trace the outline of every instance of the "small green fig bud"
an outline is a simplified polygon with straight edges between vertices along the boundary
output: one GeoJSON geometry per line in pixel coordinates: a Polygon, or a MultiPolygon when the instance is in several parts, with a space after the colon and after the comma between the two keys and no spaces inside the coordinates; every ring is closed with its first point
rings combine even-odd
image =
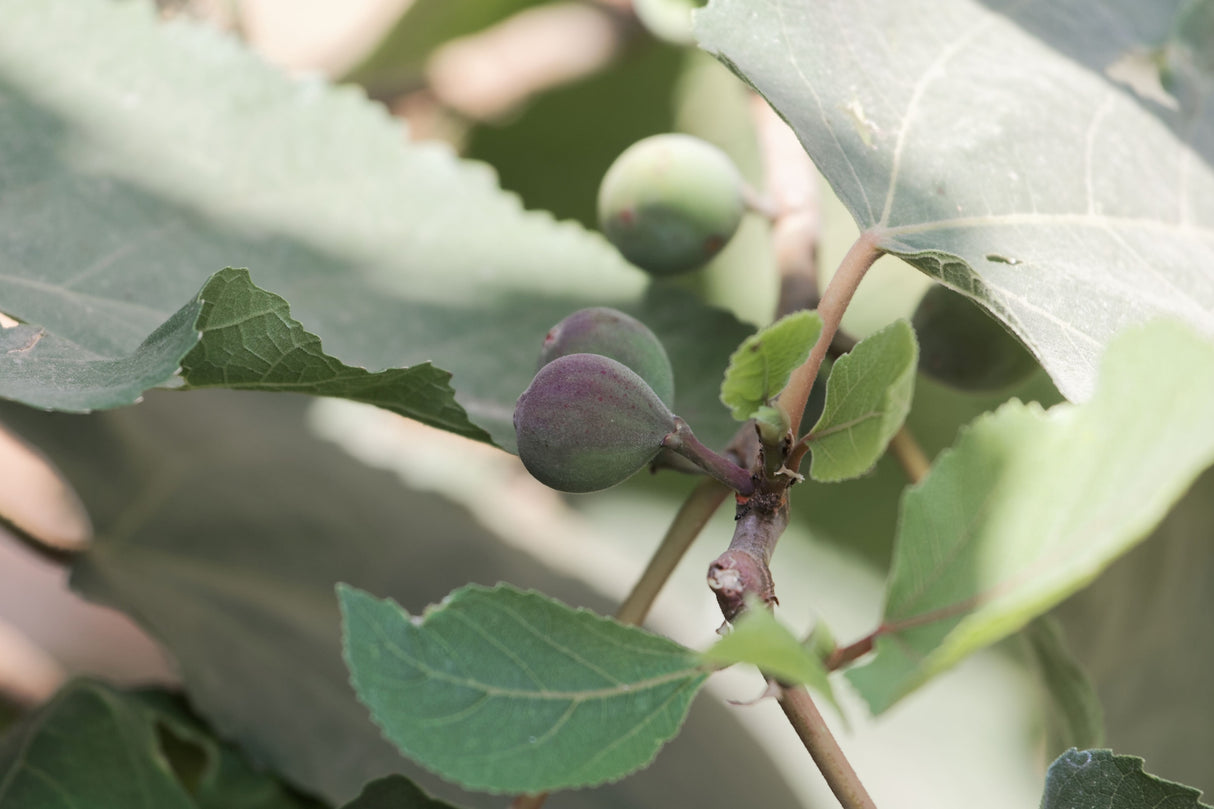
{"type": "Polygon", "coordinates": [[[568,316],[550,330],[544,339],[539,360],[539,368],[562,356],[577,353],[599,354],[618,361],[639,375],[667,406],[673,406],[674,394],[674,379],[671,364],[663,346],[654,333],[638,320],[620,311],[605,307],[581,309],[568,316]]]}
{"type": "Polygon", "coordinates": [[[971,299],[938,283],[930,288],[919,303],[912,320],[919,341],[919,369],[925,374],[951,387],[974,392],[994,391],[1009,387],[1025,380],[1038,366],[1034,357],[1006,328],[971,299]]]}
{"type": "Polygon", "coordinates": [[[663,134],[643,139],[625,150],[607,170],[598,193],[599,223],[605,235],[630,262],[654,275],[672,275],[700,267],[720,251],[736,232],[746,207],[741,175],[726,154],[716,147],[691,135],[663,134]]]}
{"type": "Polygon", "coordinates": [[[613,487],[650,463],[662,447],[663,440],[677,428],[676,417],[639,375],[617,361],[598,354],[581,353],[562,356],[543,366],[516,403],[514,418],[519,456],[530,473],[546,485],[565,492],[587,492],[613,487]]]}

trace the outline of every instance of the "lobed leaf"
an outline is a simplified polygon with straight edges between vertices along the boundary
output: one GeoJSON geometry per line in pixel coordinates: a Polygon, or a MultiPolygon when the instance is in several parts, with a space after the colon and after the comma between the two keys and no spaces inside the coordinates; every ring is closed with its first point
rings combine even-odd
{"type": "Polygon", "coordinates": [[[834,707],[842,713],[834,695],[823,661],[803,644],[765,608],[747,609],[729,632],[700,656],[708,663],[726,666],[738,663],[746,663],[756,666],[765,674],[776,678],[786,684],[802,684],[810,687],[827,698],[834,707]]]}
{"type": "MultiPolygon", "coordinates": [[[[1094,392],[1099,358],[1113,338],[1125,328],[1167,315],[1214,333],[1214,107],[1209,80],[1169,81],[1176,74],[1173,43],[1174,19],[1188,6],[1180,0],[1063,0],[1046,3],[1000,3],[969,0],[877,0],[858,10],[851,0],[714,0],[695,16],[697,39],[762,93],[785,118],[862,229],[872,231],[880,247],[977,300],[1019,335],[1069,399],[1084,400],[1094,392]]],[[[1211,18],[1192,15],[1175,39],[1210,42],[1211,18]]]]}
{"type": "Polygon", "coordinates": [[[416,618],[394,603],[341,584],[338,593],[343,615],[344,650],[355,690],[387,737],[406,755],[445,778],[469,788],[495,792],[537,793],[610,782],[647,765],[681,725],[692,699],[707,676],[693,653],[671,641],[506,585],[464,587],[416,618]]]}
{"type": "Polygon", "coordinates": [[[721,386],[720,399],[730,409],[734,420],[744,421],[752,417],[785,387],[793,371],[806,360],[821,331],[821,320],[816,312],[801,311],[786,316],[746,338],[732,355],[721,386]]]}
{"type": "Polygon", "coordinates": [[[918,353],[914,331],[906,321],[899,320],[862,341],[850,352],[834,363],[827,382],[826,399],[822,415],[809,434],[812,449],[811,476],[818,481],[838,481],[860,476],[870,470],[884,452],[890,440],[902,425],[910,409],[917,369],[918,353]]]}
{"type": "Polygon", "coordinates": [[[875,646],[876,658],[847,675],[877,713],[975,649],[1002,638],[1092,581],[1110,562],[1148,534],[1214,456],[1214,344],[1178,324],[1164,321],[1130,331],[1111,346],[1094,399],[1084,405],[1059,405],[1048,411],[1013,401],[970,425],[953,448],[939,456],[926,480],[905,492],[883,616],[875,646]]]}
{"type": "Polygon", "coordinates": [[[1210,809],[1207,805],[1199,802],[1200,790],[1165,780],[1143,772],[1144,759],[1132,756],[1116,755],[1110,750],[1079,750],[1072,748],[1053,762],[1047,773],[1041,809],[1169,809],[1210,809]]]}

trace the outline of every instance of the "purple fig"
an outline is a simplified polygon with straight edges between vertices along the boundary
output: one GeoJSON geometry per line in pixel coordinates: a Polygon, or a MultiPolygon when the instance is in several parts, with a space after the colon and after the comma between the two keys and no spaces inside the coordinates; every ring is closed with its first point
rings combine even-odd
{"type": "Polygon", "coordinates": [[[647,465],[661,449],[663,440],[676,429],[676,417],[640,376],[618,361],[597,354],[581,353],[562,356],[543,366],[516,403],[514,418],[519,456],[530,473],[546,485],[565,492],[587,492],[613,487],[647,465]]]}
{"type": "Polygon", "coordinates": [[[664,347],[651,330],[638,320],[620,311],[605,307],[581,309],[568,316],[550,330],[544,340],[539,361],[539,368],[562,356],[577,353],[599,354],[618,361],[639,375],[667,406],[673,407],[674,393],[673,371],[664,347]]]}

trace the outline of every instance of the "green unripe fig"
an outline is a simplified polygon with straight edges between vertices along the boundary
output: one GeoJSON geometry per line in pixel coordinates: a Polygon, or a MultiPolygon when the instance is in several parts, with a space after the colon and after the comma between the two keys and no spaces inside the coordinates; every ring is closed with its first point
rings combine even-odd
{"type": "Polygon", "coordinates": [[[919,370],[942,383],[963,390],[977,392],[996,391],[1024,381],[1038,366],[1034,357],[1006,328],[970,298],[941,285],[933,285],[920,301],[912,319],[919,343],[919,370]]]}
{"type": "Polygon", "coordinates": [[[543,342],[539,362],[539,368],[562,356],[578,353],[598,354],[613,359],[629,368],[642,378],[664,403],[673,408],[674,394],[674,380],[672,368],[664,347],[654,333],[639,321],[623,312],[605,307],[593,307],[575,312],[550,329],[543,342]]]}
{"type": "Polygon", "coordinates": [[[605,235],[630,262],[655,275],[672,275],[700,267],[720,251],[736,232],[745,209],[743,180],[733,162],[719,148],[687,134],[661,134],[638,141],[621,154],[606,172],[598,193],[598,220],[605,235]]]}
{"type": "Polygon", "coordinates": [[[514,418],[519,456],[532,476],[556,490],[571,492],[591,492],[614,486],[649,464],[662,448],[663,439],[677,428],[675,416],[642,378],[621,363],[602,355],[583,353],[562,356],[543,366],[516,403],[514,418]]]}

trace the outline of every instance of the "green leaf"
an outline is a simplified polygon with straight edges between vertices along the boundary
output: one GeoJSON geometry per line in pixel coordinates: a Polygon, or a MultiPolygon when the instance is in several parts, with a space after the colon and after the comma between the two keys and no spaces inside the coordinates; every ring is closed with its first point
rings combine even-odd
{"type": "MultiPolygon", "coordinates": [[[[1181,0],[1075,0],[1007,5],[959,0],[877,0],[857,14],[851,0],[714,0],[695,16],[697,39],[761,92],[787,120],[862,229],[871,231],[880,248],[976,298],[1021,337],[1069,399],[1084,400],[1093,393],[1099,359],[1113,337],[1127,327],[1163,315],[1175,316],[1207,332],[1214,332],[1214,237],[1214,106],[1208,97],[1213,83],[1192,82],[1176,97],[1139,91],[1117,68],[1168,39],[1181,0]]],[[[1147,64],[1147,78],[1160,85],[1159,66],[1147,64]]]]}
{"type": "MultiPolygon", "coordinates": [[[[484,165],[458,160],[445,147],[404,141],[398,122],[355,90],[288,78],[219,33],[179,19],[161,24],[149,4],[81,0],[16,0],[0,12],[0,131],[5,132],[0,209],[7,265],[0,286],[3,310],[30,328],[7,339],[25,344],[39,328],[47,348],[21,357],[27,378],[52,378],[63,363],[126,359],[224,267],[247,266],[259,286],[290,302],[291,316],[320,340],[332,361],[371,372],[433,365],[451,373],[456,402],[500,447],[513,448],[512,405],[533,374],[546,330],[572,311],[587,305],[611,305],[643,318],[648,280],[599,236],[543,213],[527,212],[484,165]]],[[[685,295],[672,295],[666,325],[676,377],[683,398],[708,416],[696,431],[705,442],[725,441],[734,428],[711,392],[683,386],[705,361],[720,367],[746,330],[685,295]]],[[[451,423],[451,401],[437,396],[420,411],[433,423],[451,423]]],[[[81,401],[76,409],[114,405],[107,393],[81,401]]],[[[150,375],[160,385],[172,351],[150,375]]]]}
{"type": "Polygon", "coordinates": [[[411,616],[398,605],[343,585],[338,592],[344,619],[344,647],[355,690],[387,736],[403,753],[445,778],[479,791],[532,793],[610,782],[647,765],[680,727],[693,697],[707,677],[693,653],[671,641],[506,585],[490,589],[472,585],[462,588],[420,617],[411,616]]]}
{"type": "Polygon", "coordinates": [[[1031,622],[1021,633],[1045,690],[1048,704],[1046,708],[1050,753],[1058,749],[1099,747],[1105,743],[1102,709],[1093,684],[1069,648],[1064,631],[1058,620],[1050,616],[1044,616],[1031,622]]]}
{"type": "Polygon", "coordinates": [[[409,780],[401,776],[394,775],[367,784],[361,794],[354,800],[342,807],[342,809],[454,809],[449,804],[430,797],[409,780]]]}
{"type": "Polygon", "coordinates": [[[467,437],[488,440],[488,434],[469,423],[465,412],[454,402],[448,382],[450,375],[425,363],[409,368],[397,368],[373,373],[364,369],[347,366],[323,353],[320,340],[291,318],[287,301],[254,285],[247,270],[226,269],[214,275],[202,290],[203,307],[197,323],[203,339],[180,364],[187,388],[222,387],[245,390],[279,391],[341,397],[367,403],[467,437]]]}
{"type": "Polygon", "coordinates": [[[784,388],[792,372],[806,360],[821,331],[822,323],[816,312],[801,311],[786,316],[747,338],[732,355],[721,386],[720,400],[731,409],[734,420],[744,421],[750,418],[784,388]]]}
{"type": "Polygon", "coordinates": [[[1047,773],[1041,809],[1158,809],[1163,806],[1172,809],[1209,809],[1208,805],[1198,802],[1201,791],[1144,773],[1144,759],[1126,755],[1117,756],[1110,750],[1081,750],[1071,749],[1054,761],[1047,773]]]}
{"type": "Polygon", "coordinates": [[[1129,332],[1111,345],[1096,394],[1085,406],[1059,405],[1048,411],[1014,401],[971,424],[954,447],[939,456],[927,478],[903,496],[898,536],[874,661],[847,674],[876,713],[970,652],[1005,636],[1092,581],[1115,558],[1147,535],[1214,456],[1214,345],[1176,323],[1162,321],[1129,332]]]}
{"type": "Polygon", "coordinates": [[[812,452],[811,476],[818,481],[838,481],[860,476],[870,470],[884,452],[889,441],[902,425],[910,409],[917,369],[918,353],[914,331],[906,321],[899,320],[860,342],[854,349],[834,363],[827,384],[826,401],[822,415],[810,434],[812,452]]]}
{"type": "Polygon", "coordinates": [[[28,719],[10,729],[0,741],[0,809],[20,809],[86,806],[90,809],[198,809],[196,805],[175,778],[159,748],[153,724],[137,700],[98,683],[78,680],[62,689],[56,697],[28,719]]]}
{"type": "Polygon", "coordinates": [[[765,608],[748,609],[727,634],[700,655],[707,663],[725,666],[741,663],[748,663],[757,667],[765,674],[776,678],[786,684],[804,684],[825,696],[835,708],[842,713],[836,700],[823,662],[801,643],[765,608]]]}

